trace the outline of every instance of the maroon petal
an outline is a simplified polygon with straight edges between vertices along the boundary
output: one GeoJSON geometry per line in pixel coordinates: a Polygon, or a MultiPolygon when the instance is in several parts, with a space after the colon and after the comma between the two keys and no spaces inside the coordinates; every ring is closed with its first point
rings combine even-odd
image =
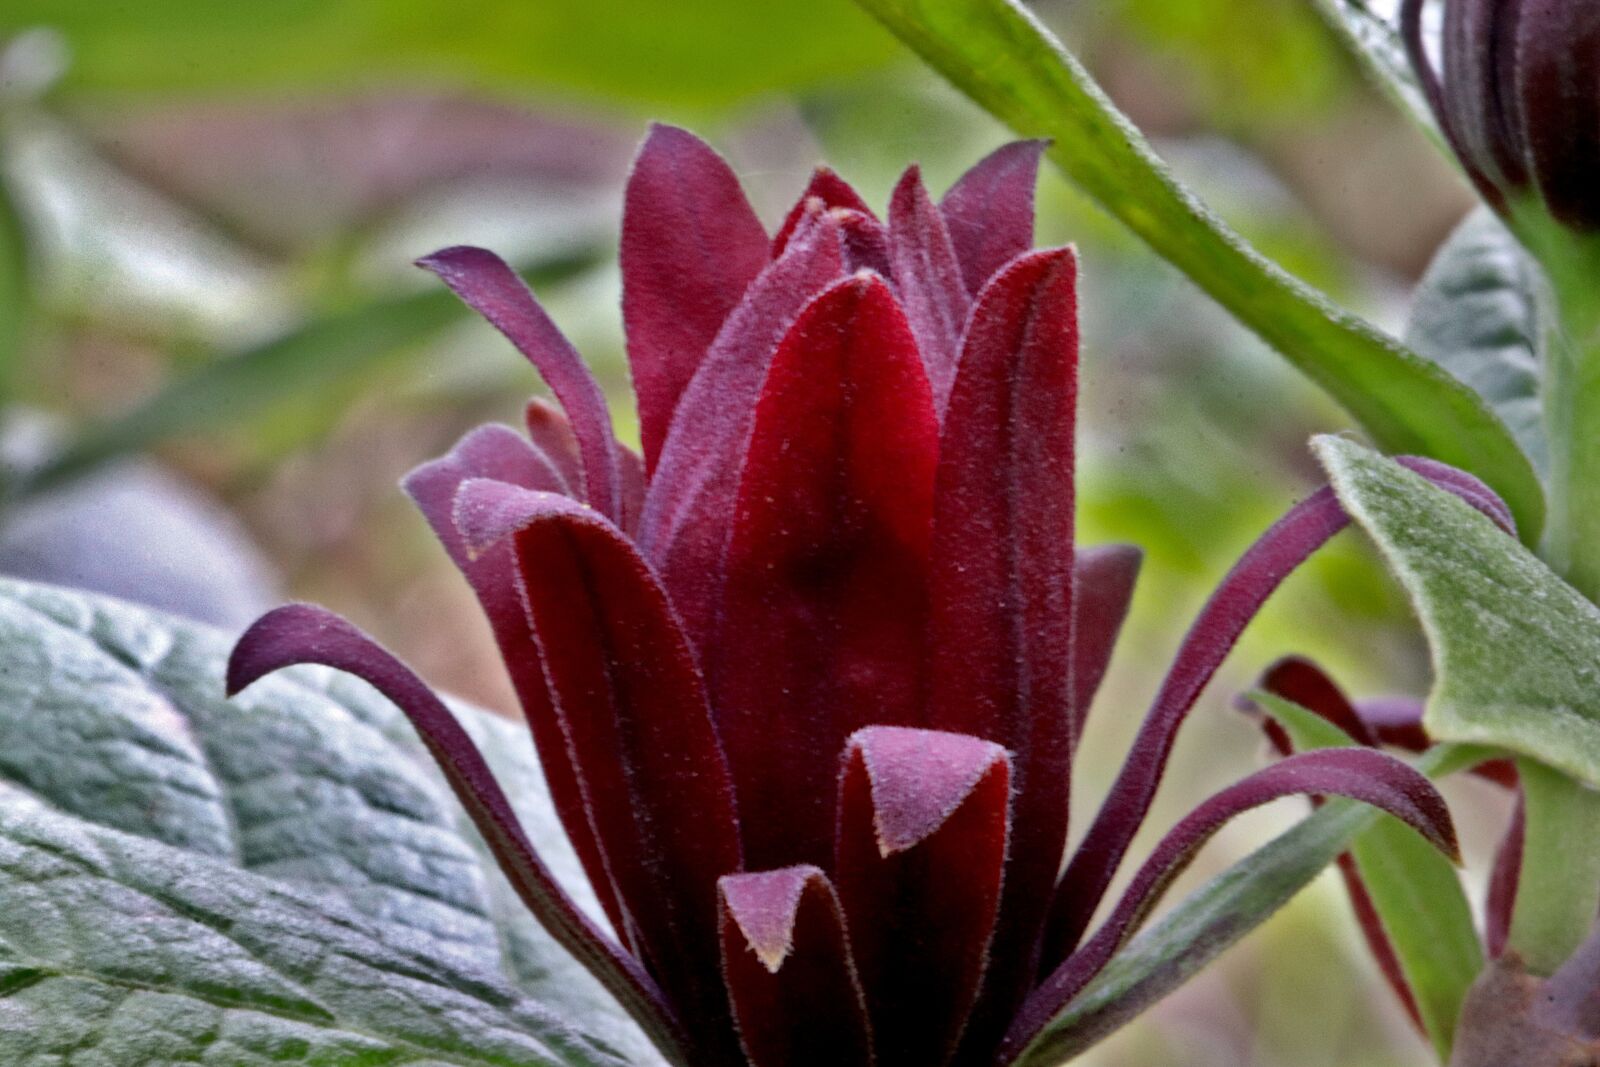
{"type": "Polygon", "coordinates": [[[869,206],[848,183],[828,167],[819,165],[814,171],[806,187],[787,215],[772,243],[772,256],[775,260],[785,251],[796,229],[807,212],[819,208],[823,210],[838,208],[860,213],[869,218],[873,217],[869,206]]]}
{"type": "Polygon", "coordinates": [[[1376,746],[1377,740],[1341,690],[1319,667],[1304,657],[1292,656],[1281,659],[1265,672],[1259,683],[1260,688],[1314,713],[1342,731],[1358,744],[1369,747],[1376,746]]]}
{"type": "Polygon", "coordinates": [[[1416,998],[1375,904],[1372,899],[1353,855],[1346,851],[1337,858],[1337,865],[1355,916],[1364,938],[1378,965],[1381,973],[1419,1034],[1427,1039],[1428,1034],[1416,998]]]}
{"type": "Polygon", "coordinates": [[[970,736],[925,730],[878,726],[861,730],[849,738],[840,785],[836,879],[872,1021],[879,1058],[885,1063],[939,1067],[951,1058],[978,993],[997,916],[1006,854],[1011,761],[1002,747],[970,736]]]}
{"type": "Polygon", "coordinates": [[[705,143],[683,129],[654,124],[635,161],[625,195],[620,260],[623,282],[623,315],[647,469],[653,471],[678,401],[727,317],[769,259],[767,235],[728,164],[705,143]]]}
{"type": "MultiPolygon", "coordinates": [[[[1150,806],[1179,729],[1207,683],[1246,626],[1281,581],[1350,521],[1332,491],[1325,486],[1293,508],[1246,552],[1216,590],[1189,631],[1142,726],[1115,784],[1059,883],[1046,935],[1044,959],[1047,965],[1064,957],[1082,934],[1150,806]]],[[[1491,491],[1471,475],[1425,460],[1402,456],[1397,460],[1500,522],[1504,506],[1491,491]]]]}
{"type": "Polygon", "coordinates": [[[737,786],[747,859],[755,869],[827,861],[833,850],[835,776],[822,753],[838,751],[852,731],[870,723],[905,724],[919,718],[929,542],[939,433],[929,390],[907,321],[883,280],[869,274],[839,282],[808,306],[787,334],[772,361],[756,411],[727,550],[720,637],[706,647],[714,706],[737,786]]]}
{"type": "MultiPolygon", "coordinates": [[[[1392,746],[1411,752],[1422,752],[1434,744],[1422,724],[1424,706],[1422,700],[1407,696],[1386,696],[1361,700],[1355,704],[1356,713],[1380,745],[1392,746]]],[[[1518,789],[1519,777],[1513,761],[1502,758],[1488,760],[1473,767],[1470,773],[1508,789],[1518,789]]]]}
{"type": "Polygon", "coordinates": [[[847,271],[870,270],[886,278],[892,277],[892,266],[889,229],[869,213],[838,208],[828,213],[839,224],[844,244],[847,271]]]}
{"type": "Polygon", "coordinates": [[[719,882],[724,973],[742,1045],[752,1067],[872,1067],[872,1038],[861,985],[853,962],[840,904],[830,882],[818,867],[801,866],[766,872],[724,876],[719,882]]]}
{"type": "Polygon", "coordinates": [[[467,547],[453,521],[454,498],[461,483],[472,478],[490,479],[533,490],[560,491],[565,482],[543,453],[508,427],[491,425],[470,431],[450,453],[417,468],[405,477],[403,486],[475,592],[483,608],[539,752],[556,810],[608,917],[619,933],[624,927],[615,892],[600,855],[554,709],[517,586],[511,547],[503,544],[474,555],[467,547]]]}
{"type": "Polygon", "coordinates": [[[570,422],[560,408],[536,396],[527,402],[524,412],[524,420],[530,440],[560,474],[568,488],[568,494],[580,499],[585,499],[585,484],[582,461],[570,422]]]}
{"type": "Polygon", "coordinates": [[[1525,796],[1519,786],[1510,824],[1496,851],[1488,891],[1486,906],[1486,935],[1487,949],[1491,959],[1497,959],[1503,954],[1509,933],[1519,885],[1526,830],[1525,796]]]}
{"type": "Polygon", "coordinates": [[[456,520],[469,546],[481,551],[510,536],[523,593],[557,714],[602,855],[623,906],[626,932],[650,968],[702,1034],[727,1012],[717,953],[716,879],[742,868],[731,785],[694,661],[664,592],[648,567],[616,529],[583,505],[554,494],[530,492],[494,482],[468,480],[457,493],[456,520]]]}
{"type": "Polygon", "coordinates": [[[1568,0],[1524,0],[1521,4],[1505,5],[1523,10],[1516,27],[1515,60],[1509,65],[1515,77],[1514,102],[1506,109],[1522,118],[1526,152],[1538,189],[1553,216],[1572,228],[1588,231],[1600,228],[1600,197],[1595,190],[1600,169],[1600,75],[1595,58],[1600,55],[1600,10],[1591,2],[1568,0]]]}
{"type": "Polygon", "coordinates": [[[970,300],[943,215],[929,198],[916,165],[907,169],[892,194],[889,215],[889,250],[893,281],[920,348],[937,407],[942,412],[955,374],[970,300]]]}
{"type": "Polygon", "coordinates": [[[642,456],[618,442],[617,447],[622,504],[619,526],[630,538],[636,536],[643,509],[647,482],[642,456]]]}
{"type": "Polygon", "coordinates": [[[530,360],[557,397],[569,417],[583,462],[584,486],[589,502],[608,517],[617,518],[621,509],[618,465],[611,422],[604,394],[577,352],[549,319],[521,278],[499,257],[483,249],[459,246],[448,248],[418,261],[419,265],[438,275],[464,302],[484,316],[530,360]]]}
{"type": "Polygon", "coordinates": [[[1128,612],[1143,557],[1142,551],[1134,546],[1116,544],[1077,550],[1074,571],[1073,675],[1073,737],[1075,747],[1083,731],[1091,705],[1107,670],[1113,650],[1128,612]]]}
{"type": "Polygon", "coordinates": [[[1000,1062],[1019,1052],[1097,974],[1132,934],[1197,852],[1227,821],[1239,814],[1285,796],[1322,794],[1342,796],[1368,803],[1404,821],[1453,860],[1460,860],[1453,824],[1444,800],[1424,775],[1389,755],[1368,749],[1340,748],[1315,751],[1293,756],[1253,774],[1202,803],[1165,836],[1139,871],[1103,927],[1054,971],[1028,999],[1007,1036],[1000,1062]]]}
{"type": "Polygon", "coordinates": [[[937,481],[930,586],[927,726],[996,741],[1015,755],[1015,849],[1008,868],[992,977],[973,1027],[974,1042],[997,1039],[1031,975],[1050,888],[1058,874],[1066,839],[1071,756],[1074,460],[1077,342],[1074,256],[1070,250],[1040,251],[1016,260],[986,287],[974,311],[944,424],[937,481]]]}
{"type": "Polygon", "coordinates": [[[449,710],[412,671],[350,623],[317,606],[298,604],[278,608],[259,619],[241,637],[228,661],[226,689],[230,697],[268,673],[296,664],[318,663],[362,678],[394,702],[408,717],[521,898],[552,936],[578,959],[621,1001],[661,1046],[688,1057],[690,1050],[677,1019],[654,980],[579,911],[534,849],[508,800],[477,748],[449,710]]]}
{"type": "Polygon", "coordinates": [[[720,594],[723,559],[757,400],[776,348],[805,304],[845,274],[838,224],[824,213],[816,213],[776,261],[753,282],[743,303],[731,314],[681,401],[648,489],[638,536],[642,551],[660,571],[692,640],[703,645],[720,594]]]}
{"type": "Polygon", "coordinates": [[[1034,217],[1034,196],[1040,158],[1049,143],[1039,139],[1006,144],[973,166],[947,192],[939,205],[968,290],[975,298],[989,278],[1013,258],[1028,251],[1033,245],[1034,217]]]}

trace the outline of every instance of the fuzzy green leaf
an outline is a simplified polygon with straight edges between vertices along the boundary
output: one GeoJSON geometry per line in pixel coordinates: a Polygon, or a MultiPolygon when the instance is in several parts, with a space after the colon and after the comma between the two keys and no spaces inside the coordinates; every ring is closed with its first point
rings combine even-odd
{"type": "Polygon", "coordinates": [[[1014,0],[857,0],[908,45],[968,95],[1022,135],[1052,138],[1051,158],[1065,174],[1346,408],[1386,450],[1431,456],[1475,473],[1507,500],[1525,537],[1535,540],[1543,520],[1543,495],[1535,471],[1504,424],[1469,388],[1356,317],[1350,315],[1253,249],[1175,179],[1145,140],[1096,85],[1078,61],[1014,0]]]}
{"type": "Polygon", "coordinates": [[[1505,225],[1486,207],[1470,214],[1439,250],[1418,287],[1405,340],[1420,355],[1435,362],[1479,394],[1502,419],[1540,473],[1548,471],[1549,457],[1541,399],[1541,333],[1537,268],[1505,225]]]}
{"type": "MultiPolygon", "coordinates": [[[[322,669],[296,669],[263,681],[234,702],[221,697],[228,636],[109,600],[5,580],[0,588],[0,992],[0,1063],[43,1064],[94,1049],[105,1063],[375,1063],[419,1065],[647,1064],[660,1062],[618,1006],[519,907],[396,709],[361,683],[322,669]]],[[[557,871],[575,873],[576,860],[556,830],[526,735],[514,724],[462,709],[463,722],[477,735],[557,871]]]]}
{"type": "Polygon", "coordinates": [[[1537,759],[1593,786],[1600,785],[1600,610],[1474,508],[1395,463],[1346,439],[1324,436],[1313,443],[1345,508],[1373,539],[1412,600],[1430,642],[1435,681],[1425,709],[1425,725],[1435,739],[1495,746],[1537,759]]]}

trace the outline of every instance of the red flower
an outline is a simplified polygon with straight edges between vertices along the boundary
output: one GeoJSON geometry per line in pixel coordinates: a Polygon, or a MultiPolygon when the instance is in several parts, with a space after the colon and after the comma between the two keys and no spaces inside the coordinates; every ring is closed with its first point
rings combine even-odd
{"type": "MultiPolygon", "coordinates": [[[[606,912],[610,933],[580,915],[543,866],[486,766],[444,706],[412,673],[346,623],[315,607],[291,606],[267,615],[242,638],[229,669],[231,691],[289,662],[323,662],[366,677],[407,710],[531,909],[637,1016],[668,1058],[680,1064],[924,1067],[1013,1061],[1110,958],[1197,848],[1232,814],[1289,793],[1340,793],[1383,806],[1453,851],[1449,817],[1432,786],[1398,761],[1375,752],[1310,752],[1252,776],[1197,808],[1161,842],[1103,928],[1081,939],[1148,808],[1179,725],[1244,625],[1279,581],[1346,521],[1326,489],[1295,509],[1231,573],[1188,638],[1107,804],[1062,878],[1073,747],[1128,605],[1140,556],[1124,546],[1073,552],[1074,427],[1077,380],[1076,263],[1071,249],[1029,250],[1039,143],[1012,144],[979,163],[936,205],[912,167],[896,187],[885,224],[836,175],[820,169],[774,239],[767,237],[726,164],[687,132],[658,126],[643,146],[628,187],[622,237],[623,306],[644,446],[642,460],[615,442],[601,390],[516,275],[488,251],[454,247],[422,261],[536,364],[565,411],[533,403],[526,435],[485,426],[405,484],[483,602],[524,709],[560,815],[606,912]]],[[[1465,475],[1429,470],[1487,509],[1497,502],[1465,475]]]]}

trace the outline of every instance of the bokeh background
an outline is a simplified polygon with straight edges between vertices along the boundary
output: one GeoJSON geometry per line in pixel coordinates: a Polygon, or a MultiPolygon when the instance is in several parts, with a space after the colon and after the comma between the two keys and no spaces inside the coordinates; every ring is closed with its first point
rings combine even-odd
{"type": "MultiPolygon", "coordinates": [[[[936,192],[1008,134],[930,74],[846,0],[279,0],[267,5],[188,0],[7,0],[0,12],[0,571],[103,590],[235,628],[286,596],[321,601],[354,618],[447,689],[508,713],[512,704],[473,602],[395,485],[400,475],[482,420],[514,421],[538,381],[511,349],[408,263],[445,243],[489,244],[538,277],[538,293],[608,386],[625,440],[634,431],[620,331],[615,245],[622,179],[648,119],[690,125],[730,156],[766,219],[778,219],[817,161],[828,160],[880,206],[902,166],[918,160],[936,192]]],[[[1240,550],[1317,478],[1304,441],[1349,421],[1218,309],[1049,171],[1040,185],[1040,244],[1077,242],[1085,275],[1080,539],[1136,541],[1148,557],[1132,620],[1097,708],[1076,788],[1082,828],[1196,607],[1240,550]]],[[[1399,330],[1416,277],[1472,200],[1445,161],[1364,82],[1306,0],[1051,0],[1035,5],[1179,172],[1239,230],[1293,270],[1388,328],[1399,330]]],[[[1367,960],[1336,884],[1326,877],[1215,968],[1085,1061],[1103,1067],[1406,1067],[1430,1062],[1367,960]]],[[[1361,543],[1347,534],[1286,586],[1234,656],[1187,728],[1152,824],[1159,831],[1199,798],[1262,762],[1258,734],[1230,702],[1277,655],[1314,653],[1358,693],[1426,687],[1426,654],[1399,594],[1361,543]]],[[[1470,783],[1455,789],[1474,896],[1505,813],[1470,783]]],[[[1178,892],[1290,823],[1304,808],[1288,801],[1228,828],[1178,892]]]]}

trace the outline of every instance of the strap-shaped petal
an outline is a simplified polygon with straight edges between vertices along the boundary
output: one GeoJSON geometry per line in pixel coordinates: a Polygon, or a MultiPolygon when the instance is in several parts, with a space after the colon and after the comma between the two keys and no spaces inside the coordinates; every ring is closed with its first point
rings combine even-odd
{"type": "Polygon", "coordinates": [[[835,771],[821,753],[838,752],[853,730],[872,723],[904,724],[916,721],[920,710],[928,554],[938,430],[928,386],[907,321],[881,277],[865,274],[839,282],[806,307],[778,348],[758,401],[729,541],[718,638],[704,649],[719,727],[736,781],[747,859],[753,869],[827,861],[833,850],[835,771]]]}
{"type": "Polygon", "coordinates": [[[819,166],[813,172],[806,187],[788,213],[773,240],[772,254],[775,259],[785,251],[803,217],[817,206],[824,210],[838,208],[861,213],[871,219],[873,212],[852,186],[827,166],[819,166]]]}
{"type": "MultiPolygon", "coordinates": [[[[490,424],[468,432],[451,452],[408,473],[402,484],[480,600],[537,747],[556,810],[609,920],[621,934],[624,925],[615,890],[605,869],[554,710],[518,589],[510,544],[499,545],[481,553],[470,553],[453,520],[454,499],[462,482],[473,478],[490,479],[533,490],[564,491],[565,481],[548,456],[508,427],[490,424]]],[[[563,426],[566,420],[551,408],[563,426]]]]}
{"type": "Polygon", "coordinates": [[[1497,959],[1504,953],[1511,926],[1520,880],[1526,832],[1526,806],[1524,796],[1519,786],[1510,823],[1496,850],[1487,894],[1485,933],[1486,946],[1491,959],[1497,959]]]}
{"type": "MultiPolygon", "coordinates": [[[[1310,660],[1299,656],[1289,656],[1278,660],[1265,671],[1259,683],[1260,688],[1312,712],[1337,728],[1358,744],[1374,748],[1379,741],[1346,696],[1326,673],[1310,660]]],[[[1284,749],[1277,736],[1273,735],[1274,744],[1284,749]]],[[[1293,750],[1290,744],[1284,754],[1293,750]]]]}
{"type": "Polygon", "coordinates": [[[758,396],[777,347],[807,302],[845,275],[839,226],[826,212],[814,212],[783,254],[752,283],[744,300],[728,318],[701,367],[685,391],[649,486],[639,530],[640,549],[661,572],[691,639],[702,645],[720,596],[723,559],[758,396]]]}
{"type": "Polygon", "coordinates": [[[656,981],[581,913],[538,855],[504,793],[475,745],[445,705],[412,671],[349,622],[313,605],[292,604],[267,613],[242,635],[228,662],[227,693],[233,695],[267,674],[291,665],[316,663],[352,674],[374,686],[405,712],[522,900],[551,934],[596,976],[629,1010],[661,1048],[678,1063],[692,1062],[692,1047],[656,981]]]}
{"type": "MultiPolygon", "coordinates": [[[[1520,20],[1504,38],[1516,52],[1507,72],[1514,78],[1515,100],[1507,100],[1507,109],[1521,121],[1534,180],[1551,213],[1567,225],[1585,230],[1600,229],[1600,192],[1596,188],[1600,169],[1600,62],[1600,10],[1594,4],[1569,0],[1526,0],[1501,7],[1522,8],[1520,20]]],[[[1506,77],[1507,96],[1513,92],[1506,77]]]]}
{"type": "Polygon", "coordinates": [[[1100,930],[1062,964],[1030,995],[1007,1035],[1000,1058],[1003,1063],[1026,1047],[1041,1030],[1103,967],[1136,930],[1173,881],[1187,867],[1198,850],[1229,820],[1241,813],[1286,796],[1326,794],[1354,799],[1374,806],[1404,821],[1448,856],[1459,861],[1459,852],[1453,824],[1444,800],[1425,776],[1392,756],[1369,749],[1338,747],[1295,755],[1255,773],[1211,797],[1178,823],[1160,842],[1100,930]]]}
{"type": "Polygon", "coordinates": [[[937,731],[879,726],[860,730],[848,740],[841,779],[835,878],[872,1020],[879,1061],[940,1067],[951,1059],[979,992],[999,908],[1007,847],[1012,762],[1003,747],[974,737],[937,731]]]}
{"type": "Polygon", "coordinates": [[[456,245],[419,260],[418,265],[433,272],[466,303],[493,324],[535,366],[569,417],[582,459],[586,499],[603,514],[614,519],[621,511],[621,492],[615,443],[609,411],[603,392],[578,353],[554,325],[520,277],[494,253],[478,248],[456,245]]]}
{"type": "Polygon", "coordinates": [[[1076,550],[1074,572],[1072,681],[1073,687],[1073,737],[1075,746],[1081,737],[1095,696],[1105,675],[1120,632],[1128,613],[1143,558],[1142,550],[1130,545],[1114,544],[1076,550]]]}
{"type": "Polygon", "coordinates": [[[646,465],[653,472],[677,403],[726,319],[769,258],[769,240],[729,165],[707,144],[683,129],[654,124],[636,158],[625,194],[620,259],[623,284],[622,308],[646,465]]]}
{"type": "Polygon", "coordinates": [[[530,441],[549,461],[560,474],[567,486],[568,494],[578,499],[585,499],[585,486],[582,461],[570,422],[560,408],[541,398],[533,397],[525,404],[524,421],[530,441]]]}
{"type": "Polygon", "coordinates": [[[863,993],[854,964],[839,901],[825,874],[817,867],[799,866],[773,871],[725,876],[719,883],[721,906],[721,941],[725,977],[741,1042],[752,1067],[872,1067],[872,1037],[863,993]]]}
{"type": "MultiPolygon", "coordinates": [[[[1243,555],[1212,595],[1187,634],[1107,798],[1060,881],[1047,927],[1043,960],[1047,966],[1062,959],[1076,945],[1150,807],[1179,730],[1199,696],[1244,629],[1281,582],[1350,521],[1330,488],[1323,487],[1291,509],[1243,555]]],[[[1502,525],[1508,522],[1503,503],[1475,477],[1431,461],[1402,456],[1397,461],[1454,493],[1502,525]]]]}
{"type": "Polygon", "coordinates": [[[742,868],[732,790],[693,656],[656,578],[625,538],[592,510],[556,494],[530,492],[494,482],[468,480],[457,493],[456,520],[468,545],[478,552],[510,538],[528,613],[562,731],[605,863],[621,899],[627,928],[640,954],[700,1034],[727,1012],[717,954],[716,879],[742,868]]]}
{"type": "Polygon", "coordinates": [[[993,740],[1013,753],[1016,791],[1013,843],[989,984],[973,1026],[974,1042],[997,1040],[1034,970],[1040,927],[1065,848],[1072,748],[1074,440],[1077,371],[1076,266],[1071,250],[1060,249],[1021,256],[990,282],[974,309],[944,425],[937,482],[930,588],[927,726],[993,740]]]}
{"type": "Polygon", "coordinates": [[[931,200],[922,181],[919,168],[912,166],[905,172],[893,191],[889,213],[889,255],[895,288],[909,320],[923,358],[938,409],[943,412],[962,352],[962,336],[971,299],[943,216],[931,200]]]}
{"type": "Polygon", "coordinates": [[[1004,145],[971,167],[947,192],[939,204],[968,290],[975,298],[990,277],[1012,259],[1028,251],[1033,245],[1035,189],[1040,159],[1048,143],[1041,140],[1025,140],[1004,145]]]}
{"type": "Polygon", "coordinates": [[[837,208],[828,213],[839,223],[844,243],[847,271],[869,270],[891,279],[893,273],[889,229],[868,212],[837,208]]]}

